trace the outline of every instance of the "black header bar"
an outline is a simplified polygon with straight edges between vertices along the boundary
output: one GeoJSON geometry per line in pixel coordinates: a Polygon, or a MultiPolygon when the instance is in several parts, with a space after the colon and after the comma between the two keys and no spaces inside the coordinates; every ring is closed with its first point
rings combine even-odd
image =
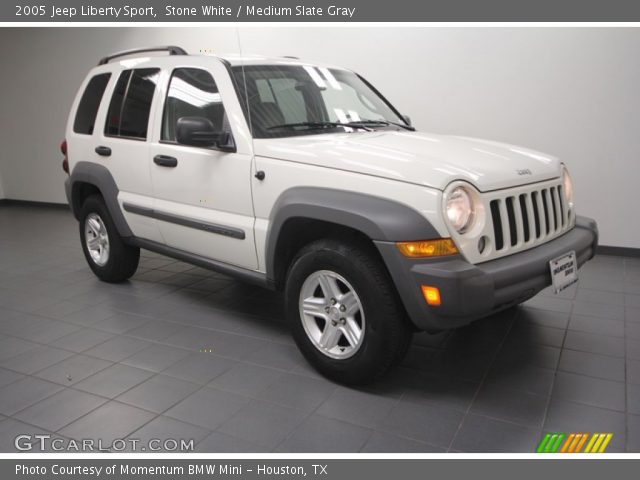
{"type": "Polygon", "coordinates": [[[146,22],[381,22],[640,22],[640,3],[627,0],[394,0],[174,0],[15,0],[0,3],[0,22],[116,22],[121,23],[146,22]]]}

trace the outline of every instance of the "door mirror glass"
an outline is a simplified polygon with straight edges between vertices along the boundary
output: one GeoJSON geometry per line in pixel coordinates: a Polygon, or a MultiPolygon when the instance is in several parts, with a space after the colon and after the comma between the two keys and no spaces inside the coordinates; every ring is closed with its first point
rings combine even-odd
{"type": "Polygon", "coordinates": [[[176,141],[181,144],[202,147],[219,147],[223,149],[231,144],[230,134],[220,131],[216,131],[212,122],[204,117],[191,116],[179,118],[176,125],[176,141]]]}

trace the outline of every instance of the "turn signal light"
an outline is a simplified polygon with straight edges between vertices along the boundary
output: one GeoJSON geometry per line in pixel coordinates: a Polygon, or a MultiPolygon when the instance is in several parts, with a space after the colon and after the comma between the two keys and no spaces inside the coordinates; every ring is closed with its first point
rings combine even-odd
{"type": "Polygon", "coordinates": [[[428,305],[433,306],[441,306],[441,299],[439,289],[436,287],[423,285],[421,288],[424,298],[428,305]]]}
{"type": "Polygon", "coordinates": [[[442,238],[442,239],[408,242],[397,242],[397,247],[404,256],[413,258],[445,256],[459,254],[458,250],[451,238],[442,238]]]}

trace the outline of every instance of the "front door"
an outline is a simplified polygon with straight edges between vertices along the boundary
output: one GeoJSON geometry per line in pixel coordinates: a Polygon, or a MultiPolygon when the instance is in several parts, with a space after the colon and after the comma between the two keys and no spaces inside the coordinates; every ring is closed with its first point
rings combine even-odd
{"type": "MultiPolygon", "coordinates": [[[[157,113],[156,128],[149,150],[149,162],[155,201],[153,214],[166,245],[193,254],[251,270],[258,269],[254,237],[254,216],[250,181],[252,156],[247,138],[229,118],[215,77],[223,77],[228,82],[228,76],[223,66],[209,61],[208,65],[174,68],[164,80],[165,102],[157,113]],[[210,120],[216,129],[231,133],[237,147],[237,152],[226,152],[216,148],[206,148],[181,145],[176,142],[176,124],[179,118],[191,116],[203,117],[210,120]]],[[[230,106],[240,108],[234,95],[230,93],[228,102],[235,102],[230,106]]]]}

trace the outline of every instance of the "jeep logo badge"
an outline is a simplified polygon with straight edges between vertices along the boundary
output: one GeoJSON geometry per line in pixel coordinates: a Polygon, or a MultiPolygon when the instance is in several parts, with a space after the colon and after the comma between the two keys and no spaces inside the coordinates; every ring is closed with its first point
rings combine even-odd
{"type": "Polygon", "coordinates": [[[517,174],[522,176],[523,175],[532,175],[532,173],[530,169],[520,169],[516,170],[517,174]]]}

